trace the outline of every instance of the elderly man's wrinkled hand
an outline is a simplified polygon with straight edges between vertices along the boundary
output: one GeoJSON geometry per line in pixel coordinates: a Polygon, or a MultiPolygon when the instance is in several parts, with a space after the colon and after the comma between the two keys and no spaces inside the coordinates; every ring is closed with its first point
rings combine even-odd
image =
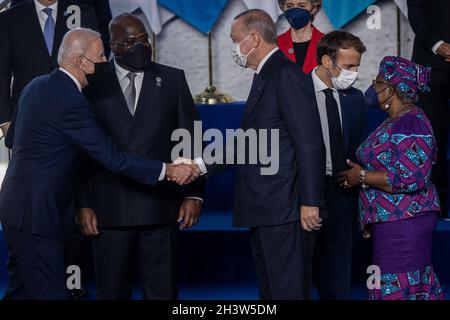
{"type": "Polygon", "coordinates": [[[199,177],[201,173],[197,165],[191,164],[167,164],[166,175],[167,180],[175,183],[180,185],[184,185],[189,184],[195,181],[199,177]]]}

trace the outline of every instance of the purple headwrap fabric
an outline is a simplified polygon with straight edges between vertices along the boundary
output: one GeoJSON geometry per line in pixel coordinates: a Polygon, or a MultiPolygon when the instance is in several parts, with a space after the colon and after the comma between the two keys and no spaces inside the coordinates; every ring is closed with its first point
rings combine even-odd
{"type": "Polygon", "coordinates": [[[387,56],[380,62],[379,75],[391,84],[397,86],[397,88],[411,98],[415,98],[419,91],[424,92],[430,91],[429,84],[431,68],[422,66],[401,57],[387,56]]]}

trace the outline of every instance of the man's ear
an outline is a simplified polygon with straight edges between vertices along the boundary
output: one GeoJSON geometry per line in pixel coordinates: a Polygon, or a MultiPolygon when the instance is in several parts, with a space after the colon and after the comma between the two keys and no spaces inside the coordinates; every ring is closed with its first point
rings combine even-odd
{"type": "Polygon", "coordinates": [[[321,61],[322,61],[322,65],[327,69],[331,69],[333,65],[333,63],[331,57],[327,55],[323,55],[321,61]]]}
{"type": "Polygon", "coordinates": [[[253,47],[256,48],[260,45],[261,39],[261,35],[257,33],[254,33],[253,42],[253,47]]]}

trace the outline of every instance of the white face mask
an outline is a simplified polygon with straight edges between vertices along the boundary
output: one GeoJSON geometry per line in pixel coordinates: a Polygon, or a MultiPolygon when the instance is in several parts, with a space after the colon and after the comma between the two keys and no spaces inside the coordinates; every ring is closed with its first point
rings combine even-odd
{"type": "Polygon", "coordinates": [[[331,78],[333,85],[336,90],[345,90],[351,87],[356,81],[358,77],[358,72],[356,71],[352,71],[343,69],[336,65],[341,71],[339,76],[335,77],[331,76],[331,78]]]}
{"type": "Polygon", "coordinates": [[[230,52],[232,53],[233,61],[234,59],[235,63],[244,68],[247,68],[248,66],[248,58],[255,48],[252,48],[248,54],[246,55],[243,54],[240,49],[241,44],[245,42],[251,35],[248,35],[245,39],[238,44],[237,45],[237,49],[238,50],[230,52]]]}

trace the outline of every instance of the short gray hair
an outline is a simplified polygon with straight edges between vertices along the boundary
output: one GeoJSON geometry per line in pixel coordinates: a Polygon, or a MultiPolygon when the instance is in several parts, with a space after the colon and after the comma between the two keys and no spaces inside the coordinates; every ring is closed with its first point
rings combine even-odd
{"type": "Polygon", "coordinates": [[[73,63],[78,57],[85,55],[90,45],[95,41],[101,39],[101,34],[93,30],[85,28],[76,28],[66,33],[62,41],[58,54],[58,65],[73,63]]]}
{"type": "Polygon", "coordinates": [[[259,32],[264,41],[270,44],[277,44],[277,33],[276,26],[273,20],[269,14],[263,10],[257,9],[251,9],[242,13],[235,17],[235,20],[242,19],[243,24],[246,29],[249,30],[253,29],[259,32]]]}

